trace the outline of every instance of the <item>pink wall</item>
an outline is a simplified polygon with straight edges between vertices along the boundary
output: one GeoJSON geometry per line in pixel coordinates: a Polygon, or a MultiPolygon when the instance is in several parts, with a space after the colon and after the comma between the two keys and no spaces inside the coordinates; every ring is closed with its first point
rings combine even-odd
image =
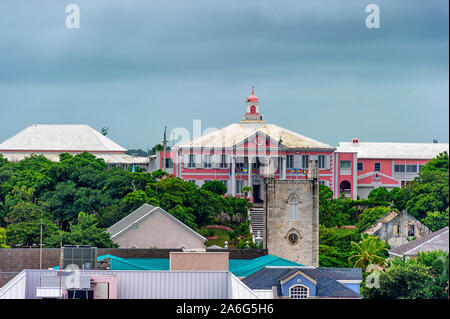
{"type": "MultiPolygon", "coordinates": [[[[117,299],[117,278],[116,276],[96,275],[91,275],[90,278],[91,282],[108,283],[109,285],[109,299],[117,299]]],[[[96,294],[96,286],[94,286],[94,297],[96,294]]]]}

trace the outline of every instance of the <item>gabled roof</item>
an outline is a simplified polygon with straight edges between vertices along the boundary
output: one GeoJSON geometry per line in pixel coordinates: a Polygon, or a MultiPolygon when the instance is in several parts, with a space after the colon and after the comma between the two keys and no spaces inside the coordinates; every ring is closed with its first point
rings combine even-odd
{"type": "Polygon", "coordinates": [[[87,125],[31,125],[0,144],[0,152],[5,151],[88,151],[111,152],[124,152],[127,150],[110,139],[87,125]]]}
{"type": "Polygon", "coordinates": [[[116,223],[106,230],[111,234],[111,239],[115,239],[135,225],[139,223],[145,219],[149,216],[154,212],[157,211],[163,214],[186,229],[188,231],[192,233],[196,236],[200,238],[201,240],[206,241],[206,239],[198,233],[161,208],[153,206],[146,203],[140,207],[116,223]]]}
{"type": "Polygon", "coordinates": [[[405,215],[411,220],[419,224],[423,225],[424,228],[429,232],[428,228],[415,218],[411,215],[409,214],[405,211],[403,211],[399,213],[395,210],[391,210],[376,221],[373,223],[363,231],[364,234],[368,234],[372,235],[377,231],[384,225],[388,223],[396,218],[401,215],[405,215]]]}
{"type": "Polygon", "coordinates": [[[253,135],[257,132],[260,132],[270,137],[276,141],[282,140],[282,144],[288,148],[299,149],[322,149],[333,150],[336,148],[329,145],[304,136],[273,124],[245,123],[236,123],[217,130],[210,133],[186,142],[182,142],[174,146],[174,148],[202,147],[211,148],[230,148],[247,138],[253,135]]]}
{"type": "Polygon", "coordinates": [[[325,268],[303,267],[266,267],[242,280],[249,288],[256,290],[271,290],[273,286],[277,287],[278,293],[281,294],[281,281],[299,272],[304,275],[310,278],[316,282],[316,297],[322,297],[347,298],[360,298],[361,296],[340,282],[339,281],[351,280],[362,281],[362,274],[360,269],[348,268],[325,268]]]}
{"type": "Polygon", "coordinates": [[[358,158],[363,159],[363,158],[372,159],[380,158],[387,159],[432,159],[444,151],[449,152],[449,143],[392,143],[370,142],[360,142],[356,143],[348,142],[340,142],[336,150],[337,153],[350,153],[355,152],[358,154],[358,158]]]}
{"type": "Polygon", "coordinates": [[[429,234],[400,246],[394,248],[389,251],[389,254],[395,256],[416,256],[419,252],[428,251],[433,251],[438,250],[449,251],[449,227],[444,227],[444,228],[429,234]]]}

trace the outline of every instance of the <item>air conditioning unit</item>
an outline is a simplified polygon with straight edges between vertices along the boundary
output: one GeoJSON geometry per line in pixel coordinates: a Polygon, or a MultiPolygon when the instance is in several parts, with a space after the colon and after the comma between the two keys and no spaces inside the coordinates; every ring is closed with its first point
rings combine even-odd
{"type": "Polygon", "coordinates": [[[97,247],[83,246],[63,246],[63,253],[62,262],[63,270],[67,268],[68,265],[76,265],[81,270],[86,270],[95,269],[97,265],[97,247]]]}

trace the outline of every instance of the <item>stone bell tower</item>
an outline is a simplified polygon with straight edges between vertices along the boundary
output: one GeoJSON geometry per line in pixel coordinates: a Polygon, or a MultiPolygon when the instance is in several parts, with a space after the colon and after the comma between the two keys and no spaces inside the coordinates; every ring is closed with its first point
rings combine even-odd
{"type": "Polygon", "coordinates": [[[273,255],[299,263],[306,266],[319,267],[319,186],[318,165],[318,161],[309,161],[311,169],[306,179],[292,180],[277,180],[269,171],[264,178],[265,189],[264,204],[264,230],[263,243],[269,254],[273,255]]]}

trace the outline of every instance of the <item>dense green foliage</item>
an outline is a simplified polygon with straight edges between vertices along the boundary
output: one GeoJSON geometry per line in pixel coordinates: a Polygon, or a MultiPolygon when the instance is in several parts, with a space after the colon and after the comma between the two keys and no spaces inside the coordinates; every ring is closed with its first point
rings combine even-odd
{"type": "Polygon", "coordinates": [[[449,256],[448,252],[438,251],[431,252],[423,252],[419,253],[417,259],[403,258],[395,258],[387,263],[386,269],[378,273],[379,277],[378,287],[370,288],[363,284],[361,291],[364,298],[399,299],[444,299],[448,298],[448,288],[449,256]]]}
{"type": "Polygon", "coordinates": [[[247,208],[252,205],[247,199],[221,196],[223,184],[211,183],[215,186],[212,190],[207,187],[199,188],[194,184],[179,179],[160,170],[150,173],[126,171],[120,168],[109,168],[103,160],[86,152],[77,155],[61,154],[59,163],[50,161],[43,156],[33,156],[16,163],[8,162],[0,156],[0,227],[6,228],[6,244],[13,247],[20,245],[27,246],[39,243],[42,217],[44,243],[47,247],[57,245],[59,229],[63,231],[63,240],[66,244],[79,243],[111,247],[112,243],[104,238],[104,229],[115,223],[145,203],[160,206],[190,227],[201,227],[213,222],[218,222],[218,218],[223,215],[228,216],[231,223],[240,224],[247,219],[247,208]]]}
{"type": "Polygon", "coordinates": [[[432,232],[449,225],[448,193],[449,161],[448,154],[444,152],[429,162],[424,166],[416,179],[410,184],[401,188],[395,188],[389,191],[383,187],[372,190],[366,200],[353,200],[345,197],[333,198],[333,192],[326,186],[320,185],[319,203],[320,223],[320,231],[319,266],[350,267],[354,265],[347,259],[355,253],[355,246],[350,245],[352,241],[358,242],[360,233],[385,214],[392,210],[401,211],[405,210],[429,227],[432,232]],[[356,225],[356,230],[335,229],[345,225],[356,225]]]}
{"type": "Polygon", "coordinates": [[[227,191],[227,189],[225,185],[220,181],[209,181],[205,183],[200,187],[203,189],[219,195],[224,195],[227,191]]]}

